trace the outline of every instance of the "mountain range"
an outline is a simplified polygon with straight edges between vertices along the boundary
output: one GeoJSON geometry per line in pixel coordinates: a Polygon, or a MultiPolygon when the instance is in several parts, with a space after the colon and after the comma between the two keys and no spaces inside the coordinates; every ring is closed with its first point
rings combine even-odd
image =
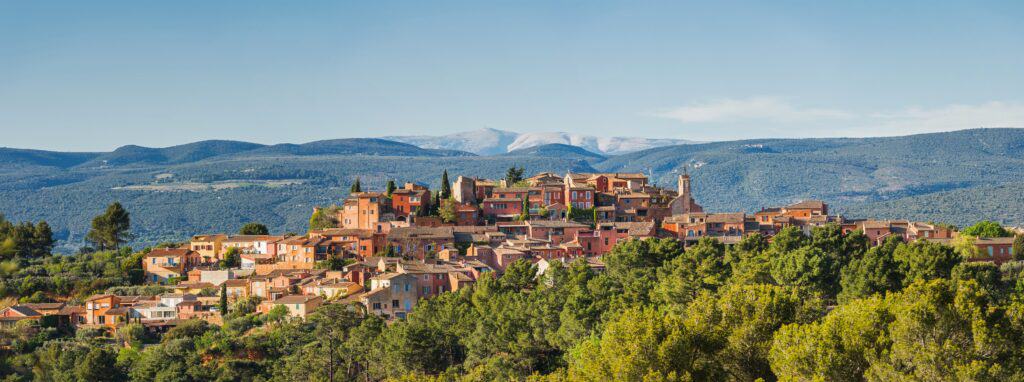
{"type": "Polygon", "coordinates": [[[436,188],[442,172],[499,179],[510,166],[523,166],[527,172],[642,172],[650,175],[654,184],[674,188],[676,175],[686,170],[692,175],[695,198],[711,212],[748,211],[811,198],[826,200],[834,212],[853,217],[900,218],[940,221],[961,225],[988,218],[1012,225],[1024,225],[1024,129],[972,129],[952,132],[881,138],[773,139],[667,145],[620,154],[564,143],[512,146],[522,135],[511,138],[495,130],[482,135],[496,137],[495,144],[434,146],[426,147],[379,138],[325,140],[301,144],[266,145],[233,141],[204,141],[163,148],[125,146],[110,152],[82,153],[0,148],[0,212],[10,220],[46,220],[53,226],[63,252],[72,251],[82,244],[91,219],[113,201],[121,201],[132,214],[136,246],[183,239],[200,232],[233,232],[249,221],[263,222],[276,232],[303,232],[313,207],[340,203],[357,177],[367,189],[381,189],[388,180],[421,182],[436,188]],[[504,148],[487,155],[486,146],[504,148]]]}
{"type": "Polygon", "coordinates": [[[384,139],[407,143],[426,148],[456,150],[470,152],[480,155],[493,155],[502,154],[521,149],[550,144],[559,144],[577,146],[592,152],[604,155],[618,155],[658,147],[693,143],[697,142],[680,139],[658,139],[635,137],[600,137],[560,132],[540,132],[520,133],[487,128],[479,130],[438,136],[391,136],[384,139]]]}

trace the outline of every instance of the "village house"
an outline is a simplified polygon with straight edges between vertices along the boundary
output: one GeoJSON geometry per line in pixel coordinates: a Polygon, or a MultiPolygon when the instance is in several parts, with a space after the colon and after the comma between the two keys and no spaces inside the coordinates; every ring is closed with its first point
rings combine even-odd
{"type": "MultiPolygon", "coordinates": [[[[252,270],[257,274],[265,274],[276,268],[277,256],[269,254],[242,254],[240,257],[240,269],[252,270]]],[[[274,244],[275,250],[278,245],[274,244]]]]}
{"type": "Polygon", "coordinates": [[[329,239],[322,237],[295,236],[278,242],[276,269],[310,269],[314,268],[317,262],[326,260],[329,256],[342,253],[341,249],[331,244],[329,239]]]}
{"type": "Polygon", "coordinates": [[[617,243],[631,239],[641,239],[655,237],[657,232],[654,222],[613,222],[611,223],[600,223],[592,230],[580,232],[573,244],[580,246],[583,255],[591,256],[607,254],[617,243]]]}
{"type": "Polygon", "coordinates": [[[566,187],[565,196],[567,206],[576,209],[589,209],[595,207],[595,190],[590,186],[571,186],[566,187]]]}
{"type": "MultiPolygon", "coordinates": [[[[451,277],[453,273],[459,273],[468,277],[470,283],[472,279],[472,273],[471,269],[446,263],[429,263],[410,261],[403,261],[396,264],[396,272],[404,274],[410,274],[416,276],[416,288],[419,298],[427,298],[432,297],[447,291],[453,291],[452,286],[451,277]]],[[[466,283],[457,283],[457,285],[466,285],[466,283]]]]}
{"type": "Polygon", "coordinates": [[[673,216],[666,219],[662,224],[663,229],[674,234],[681,240],[692,242],[704,237],[713,237],[718,238],[722,241],[737,241],[748,233],[758,233],[760,225],[755,220],[744,213],[709,213],[699,212],[673,216]]]}
{"type": "Polygon", "coordinates": [[[430,205],[431,201],[430,190],[425,186],[413,183],[406,183],[403,188],[394,190],[390,195],[391,203],[391,209],[394,213],[396,218],[401,219],[405,219],[412,215],[416,215],[420,209],[430,205]]]}
{"type": "Polygon", "coordinates": [[[29,307],[22,305],[14,305],[0,310],[0,328],[8,329],[14,327],[18,322],[25,321],[38,321],[42,319],[43,314],[29,307]]]}
{"type": "Polygon", "coordinates": [[[214,290],[217,288],[213,284],[206,282],[187,281],[183,281],[175,285],[171,286],[175,293],[190,294],[195,294],[197,295],[203,293],[206,291],[214,290]]]}
{"type": "Polygon", "coordinates": [[[425,258],[429,255],[434,255],[439,251],[454,246],[454,230],[450,227],[396,227],[391,230],[387,237],[387,244],[390,245],[396,255],[421,259],[425,258]]]}
{"type": "Polygon", "coordinates": [[[463,176],[459,176],[452,185],[453,199],[460,203],[476,204],[487,198],[490,198],[494,189],[498,186],[497,182],[490,180],[463,176]]]}
{"type": "Polygon", "coordinates": [[[231,269],[222,269],[210,266],[193,269],[187,273],[189,283],[208,283],[215,287],[218,287],[227,280],[236,278],[236,271],[231,269]]]}
{"type": "Polygon", "coordinates": [[[75,306],[69,305],[63,302],[54,302],[52,303],[24,303],[10,306],[0,310],[0,328],[6,328],[13,327],[17,322],[25,320],[38,321],[44,325],[59,328],[69,328],[86,323],[85,322],[83,306],[75,306]]]}
{"type": "Polygon", "coordinates": [[[199,254],[202,258],[202,263],[207,264],[211,264],[216,262],[222,260],[223,250],[223,241],[227,239],[227,235],[221,234],[209,234],[207,235],[197,235],[192,237],[189,248],[193,251],[199,254]]]}
{"type": "Polygon", "coordinates": [[[266,313],[279,306],[283,306],[288,309],[289,316],[305,319],[317,308],[323,304],[323,298],[319,296],[305,295],[287,295],[271,301],[265,301],[261,303],[258,310],[262,313],[266,313]]]}
{"type": "Polygon", "coordinates": [[[303,294],[320,296],[327,300],[341,299],[360,292],[363,290],[363,286],[359,284],[345,280],[328,278],[314,281],[303,287],[303,294]]]}
{"type": "Polygon", "coordinates": [[[456,219],[455,225],[460,226],[474,226],[480,224],[481,216],[480,210],[473,204],[460,204],[455,207],[456,219]]]}
{"type": "MultiPolygon", "coordinates": [[[[996,237],[992,238],[982,237],[973,238],[968,238],[977,249],[976,255],[968,259],[968,261],[987,262],[993,262],[998,265],[1013,260],[1014,256],[1014,252],[1013,245],[1014,237],[996,237]]],[[[929,238],[924,240],[945,245],[955,245],[954,238],[929,238]]]]}
{"type": "Polygon", "coordinates": [[[484,199],[481,204],[482,212],[484,218],[492,222],[499,221],[512,221],[517,219],[522,215],[523,209],[523,198],[510,198],[492,197],[484,199]]]}
{"type": "Polygon", "coordinates": [[[546,240],[552,245],[558,245],[564,242],[569,242],[574,240],[581,231],[589,230],[590,226],[585,224],[568,221],[529,220],[523,223],[526,229],[525,236],[529,238],[546,240]]]}
{"type": "Polygon", "coordinates": [[[85,321],[84,326],[101,327],[116,331],[117,328],[129,322],[135,318],[140,318],[133,311],[131,307],[142,301],[152,301],[152,298],[141,298],[137,296],[119,296],[108,294],[91,296],[85,302],[85,321]]]}
{"type": "Polygon", "coordinates": [[[204,263],[203,257],[198,252],[185,248],[157,248],[144,255],[143,262],[143,266],[146,281],[154,283],[161,283],[166,282],[170,279],[181,278],[189,271],[195,267],[204,263]]]}
{"type": "Polygon", "coordinates": [[[339,248],[345,252],[354,254],[363,257],[373,256],[379,249],[383,247],[385,238],[384,227],[388,227],[387,231],[390,232],[390,224],[378,224],[377,229],[378,233],[370,229],[335,228],[313,231],[309,233],[310,238],[324,238],[328,240],[331,246],[339,248]]]}
{"type": "Polygon", "coordinates": [[[353,194],[348,198],[344,202],[338,218],[342,228],[369,229],[376,229],[378,223],[394,220],[394,215],[391,211],[391,203],[389,199],[385,194],[378,192],[359,192],[353,194]]]}
{"type": "Polygon", "coordinates": [[[218,324],[220,320],[220,313],[216,311],[216,309],[214,305],[199,299],[193,300],[185,300],[177,304],[176,311],[177,319],[181,320],[200,319],[214,324],[218,324]]]}
{"type": "Polygon", "coordinates": [[[237,301],[237,300],[249,297],[250,293],[249,287],[250,283],[249,279],[229,279],[222,282],[224,283],[225,291],[228,297],[229,301],[237,301]]]}
{"type": "Polygon", "coordinates": [[[366,308],[368,313],[375,314],[386,318],[390,317],[403,318],[412,310],[419,298],[417,288],[418,279],[414,274],[388,273],[373,277],[370,281],[370,291],[359,296],[359,300],[366,308]]]}
{"type": "Polygon", "coordinates": [[[222,241],[222,247],[225,252],[232,248],[237,248],[240,254],[276,255],[276,243],[281,240],[285,239],[285,236],[259,235],[235,235],[227,238],[222,241]]]}
{"type": "Polygon", "coordinates": [[[166,293],[159,296],[159,300],[144,300],[137,303],[131,307],[143,320],[170,320],[178,318],[178,305],[184,302],[194,301],[198,301],[197,296],[190,294],[166,293]]]}

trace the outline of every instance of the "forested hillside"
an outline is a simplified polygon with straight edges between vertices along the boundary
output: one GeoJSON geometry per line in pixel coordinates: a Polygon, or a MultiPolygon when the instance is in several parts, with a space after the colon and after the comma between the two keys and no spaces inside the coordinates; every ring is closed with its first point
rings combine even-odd
{"type": "MultiPolygon", "coordinates": [[[[897,235],[874,248],[860,231],[844,235],[837,224],[815,228],[809,237],[794,228],[783,229],[771,242],[756,234],[729,248],[708,237],[685,250],[675,239],[633,240],[618,245],[603,258],[607,269],[597,273],[581,259],[566,266],[556,262],[539,277],[537,266],[523,259],[512,263],[500,278],[487,273],[473,285],[418,302],[408,318],[387,322],[341,300],[321,306],[306,319],[290,318],[285,307],[257,314],[258,297],[243,298],[228,307],[220,327],[201,320],[184,321],[161,336],[150,334],[138,323],[126,324],[113,336],[82,327],[73,334],[50,327],[1,329],[0,337],[11,345],[0,350],[0,372],[12,381],[416,381],[457,382],[494,381],[568,382],[573,381],[1018,381],[1024,378],[1024,281],[1019,260],[1001,265],[963,262],[962,248],[926,242],[902,243],[897,235]]],[[[2,283],[0,290],[27,295],[33,290],[60,291],[78,298],[96,292],[158,294],[161,286],[127,287],[142,255],[124,251],[10,260],[2,270],[20,278],[32,271],[32,282],[2,283]]]]}
{"type": "Polygon", "coordinates": [[[80,244],[90,218],[112,201],[121,201],[137,218],[135,246],[182,239],[197,232],[233,231],[246,222],[259,220],[276,232],[304,231],[312,206],[339,203],[357,176],[369,190],[381,188],[388,179],[422,182],[436,188],[442,172],[498,178],[513,164],[524,166],[527,172],[635,171],[651,174],[656,184],[674,188],[676,174],[689,170],[697,200],[710,211],[751,211],[808,198],[824,199],[837,211],[857,217],[900,217],[943,221],[962,225],[989,218],[1013,225],[1024,224],[1024,214],[1018,213],[1024,180],[1024,129],[979,129],[954,132],[885,138],[845,139],[771,139],[668,146],[609,158],[571,145],[545,145],[492,156],[477,156],[461,151],[424,149],[408,144],[376,139],[327,140],[302,144],[265,145],[228,141],[207,141],[165,148],[124,147],[109,153],[66,153],[0,148],[0,212],[13,220],[46,220],[54,227],[60,251],[73,251],[80,244]]]}
{"type": "Polygon", "coordinates": [[[545,158],[513,155],[498,157],[454,156],[317,155],[272,155],[260,149],[256,155],[221,157],[174,165],[133,164],[129,166],[79,167],[65,169],[53,166],[0,165],[0,211],[12,220],[45,220],[52,225],[61,251],[72,252],[81,244],[91,218],[113,201],[121,201],[135,218],[135,246],[183,239],[200,232],[226,231],[234,232],[246,222],[257,221],[269,225],[274,232],[305,232],[313,206],[338,204],[348,193],[350,184],[358,177],[367,189],[382,189],[388,180],[420,182],[436,186],[444,169],[453,174],[476,174],[480,176],[501,177],[509,166],[523,166],[528,172],[555,169],[579,171],[594,171],[587,163],[573,158],[545,158]]]}
{"type": "Polygon", "coordinates": [[[715,211],[756,211],[762,207],[783,204],[807,198],[823,199],[842,212],[847,210],[860,216],[901,216],[903,212],[928,211],[927,205],[942,204],[942,195],[932,193],[959,190],[960,202],[938,210],[928,219],[967,223],[995,216],[1006,216],[1005,224],[1023,224],[1024,216],[1007,214],[1002,209],[1024,192],[1010,188],[989,197],[984,191],[972,192],[975,188],[1024,181],[1024,129],[977,129],[953,132],[896,137],[852,139],[768,139],[663,147],[611,158],[594,165],[601,171],[650,171],[659,185],[672,185],[676,175],[687,165],[693,178],[695,196],[706,208],[715,211]]]}

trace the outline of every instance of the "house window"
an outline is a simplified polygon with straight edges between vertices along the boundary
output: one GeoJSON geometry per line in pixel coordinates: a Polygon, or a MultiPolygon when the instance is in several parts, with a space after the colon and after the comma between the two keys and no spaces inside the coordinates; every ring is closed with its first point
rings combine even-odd
{"type": "Polygon", "coordinates": [[[376,302],[372,304],[372,309],[375,310],[380,310],[381,308],[381,304],[378,302],[376,302]]]}
{"type": "Polygon", "coordinates": [[[399,300],[395,299],[397,300],[392,300],[392,308],[396,309],[399,308],[399,300]]]}
{"type": "Polygon", "coordinates": [[[429,294],[430,292],[430,287],[428,286],[424,286],[422,289],[422,293],[425,294],[429,294]]]}

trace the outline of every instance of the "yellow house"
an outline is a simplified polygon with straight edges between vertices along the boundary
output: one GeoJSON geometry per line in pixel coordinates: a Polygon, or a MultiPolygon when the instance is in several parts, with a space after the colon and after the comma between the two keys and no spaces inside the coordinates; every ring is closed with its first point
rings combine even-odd
{"type": "Polygon", "coordinates": [[[199,235],[193,236],[190,242],[190,249],[200,255],[204,263],[210,264],[221,260],[223,255],[223,242],[227,239],[227,235],[223,234],[212,234],[208,235],[199,235]]]}

